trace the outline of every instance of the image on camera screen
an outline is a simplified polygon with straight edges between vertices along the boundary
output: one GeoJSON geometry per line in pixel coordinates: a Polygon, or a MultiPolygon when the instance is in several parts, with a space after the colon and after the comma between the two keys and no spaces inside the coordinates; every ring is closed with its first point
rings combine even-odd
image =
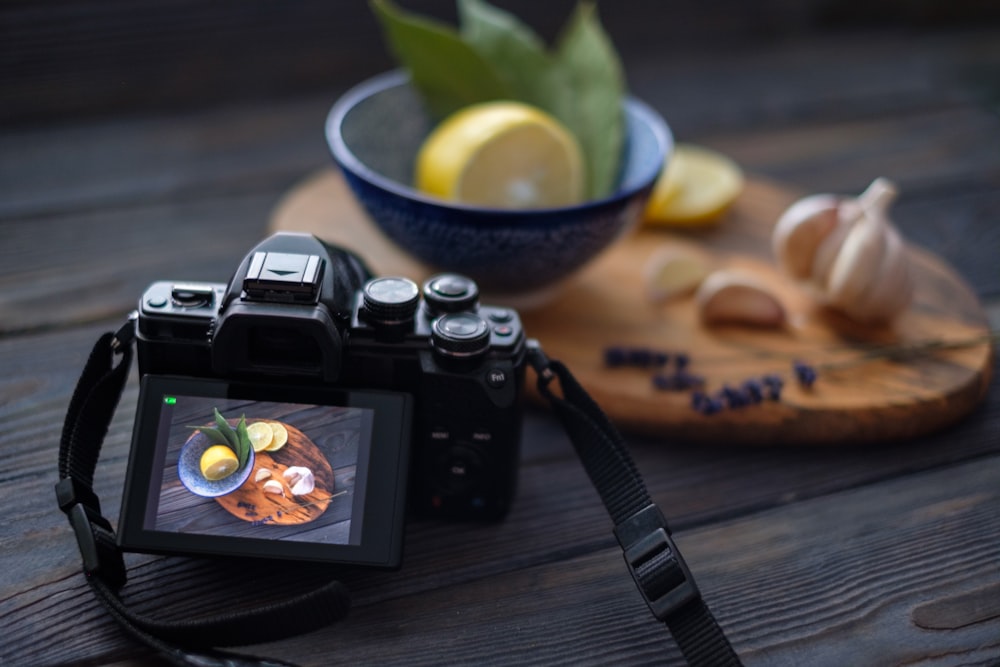
{"type": "Polygon", "coordinates": [[[361,542],[364,490],[369,457],[374,409],[359,407],[300,404],[199,396],[163,395],[156,449],[163,451],[161,478],[151,486],[144,525],[145,529],[173,533],[349,545],[361,542]]]}
{"type": "Polygon", "coordinates": [[[243,556],[396,567],[401,562],[413,397],[405,393],[313,386],[299,386],[148,375],[142,377],[118,528],[118,542],[124,550],[166,554],[243,556]]]}

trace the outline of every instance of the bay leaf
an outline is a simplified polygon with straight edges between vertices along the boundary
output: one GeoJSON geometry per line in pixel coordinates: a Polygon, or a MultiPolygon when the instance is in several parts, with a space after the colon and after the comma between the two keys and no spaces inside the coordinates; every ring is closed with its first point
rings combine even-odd
{"type": "Polygon", "coordinates": [[[486,60],[492,64],[497,73],[511,89],[514,99],[552,111],[549,99],[553,82],[553,60],[544,42],[532,29],[513,14],[482,0],[458,0],[458,8],[461,38],[486,60]]]}
{"type": "Polygon", "coordinates": [[[581,2],[577,6],[557,44],[555,54],[555,77],[561,82],[555,87],[551,102],[556,109],[555,114],[578,137],[586,157],[588,172],[588,190],[591,197],[598,198],[610,194],[615,187],[620,167],[625,128],[622,101],[625,91],[625,80],[620,58],[599,20],[594,2],[581,2]]]}
{"type": "Polygon", "coordinates": [[[462,39],[458,31],[445,24],[400,9],[387,0],[371,0],[370,5],[382,26],[386,40],[401,65],[409,71],[413,84],[421,94],[432,116],[438,120],[467,105],[495,99],[510,99],[513,95],[511,89],[488,61],[476,50],[462,39]]]}

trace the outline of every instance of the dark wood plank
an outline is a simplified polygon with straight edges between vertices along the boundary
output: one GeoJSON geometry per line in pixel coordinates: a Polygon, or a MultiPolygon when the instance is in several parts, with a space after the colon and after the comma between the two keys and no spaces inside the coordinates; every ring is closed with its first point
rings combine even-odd
{"type": "MultiPolygon", "coordinates": [[[[1000,656],[1000,616],[986,613],[961,623],[928,615],[928,610],[962,596],[974,596],[1000,585],[997,476],[1000,472],[1000,458],[994,457],[882,485],[849,490],[676,535],[714,611],[748,665],[841,664],[989,664],[1000,656]]],[[[350,618],[338,627],[260,648],[256,652],[309,664],[375,662],[379,664],[508,664],[512,661],[540,664],[594,660],[603,664],[681,663],[677,652],[650,617],[628,578],[615,547],[605,544],[589,552],[464,581],[384,599],[361,595],[350,618]],[[586,604],[575,602],[586,590],[586,604]]],[[[94,651],[95,636],[113,655],[128,646],[98,613],[78,576],[76,585],[62,592],[51,583],[7,601],[0,617],[9,617],[9,647],[20,659],[48,663],[70,655],[77,659],[108,654],[94,651]],[[80,631],[55,643],[27,640],[53,636],[52,616],[72,608],[80,631]],[[13,603],[32,606],[32,616],[16,615],[13,603]]],[[[212,598],[212,587],[202,588],[214,572],[216,586],[234,585],[237,578],[218,569],[165,570],[153,562],[140,571],[138,603],[174,615],[189,613],[191,590],[212,598]],[[165,582],[184,583],[171,594],[165,582]]],[[[383,587],[397,588],[414,576],[407,564],[399,573],[374,575],[383,587]]],[[[251,569],[264,594],[277,594],[276,577],[251,569]]],[[[233,603],[232,595],[214,604],[233,603]]]]}
{"type": "MultiPolygon", "coordinates": [[[[251,58],[242,71],[207,71],[225,55],[191,47],[209,36],[243,39],[212,24],[232,8],[163,1],[135,18],[153,34],[191,34],[163,52],[190,81],[162,77],[141,89],[136,72],[168,73],[146,61],[108,86],[122,66],[111,42],[78,69],[48,70],[67,50],[2,70],[27,86],[0,86],[0,102],[28,93],[42,107],[81,93],[75,111],[153,107],[155,115],[37,127],[6,125],[0,136],[0,450],[5,454],[0,585],[0,664],[150,664],[95,603],[86,586],[70,531],[54,502],[56,444],[70,391],[94,338],[118,323],[150,280],[169,278],[225,280],[245,251],[263,234],[272,206],[296,180],[327,163],[321,118],[337,92],[385,62],[362,58],[351,43],[321,35],[344,57],[330,65],[317,56],[305,67],[320,80],[310,96],[286,102],[270,98],[283,87],[267,77],[281,71],[293,88],[303,83],[283,56],[266,72],[251,58]],[[170,112],[215,101],[231,105],[202,112],[170,112]],[[165,11],[184,9],[195,17],[159,22],[165,11]],[[90,66],[98,78],[77,77],[90,66]]],[[[748,664],[992,664],[1000,660],[994,598],[998,582],[1000,367],[996,362],[988,399],[973,415],[943,433],[892,446],[780,451],[631,438],[633,452],[654,496],[668,514],[702,587],[748,664]]],[[[1000,45],[995,25],[971,31],[841,33],[821,38],[795,33],[816,15],[785,0],[704,19],[717,36],[742,35],[748,21],[757,39],[672,43],[662,23],[635,24],[628,52],[632,89],[666,114],[681,140],[703,142],[729,152],[748,168],[804,190],[856,191],[876,175],[895,177],[904,188],[897,219],[911,237],[944,253],[996,312],[997,122],[1000,45]]],[[[679,660],[632,590],[603,512],[564,435],[546,411],[529,409],[520,493],[508,521],[483,527],[413,521],[408,528],[405,566],[399,573],[340,571],[355,592],[356,611],[346,624],[261,650],[307,664],[578,663],[643,664],[679,660]]],[[[131,556],[127,599],[143,610],[177,616],[281,597],[315,584],[324,568],[131,556]]],[[[0,10],[32,13],[35,33],[54,50],[92,47],[124,24],[86,13],[99,4],[21,3],[0,10]],[[60,44],[52,24],[71,16],[84,21],[76,44],[60,44]]],[[[110,518],[118,512],[136,394],[134,375],[109,435],[95,485],[110,518]]],[[[141,52],[155,43],[121,32],[141,52]]],[[[280,39],[293,35],[311,55],[304,33],[288,29],[280,39]]],[[[610,16],[613,30],[636,8],[610,16]]],[[[308,34],[325,33],[322,20],[308,34]]]]}
{"type": "MultiPolygon", "coordinates": [[[[184,0],[156,0],[145,3],[143,13],[121,0],[19,2],[7,1],[0,8],[4,50],[0,52],[0,120],[24,121],[135,109],[183,108],[230,100],[252,101],[350,82],[355,76],[383,70],[392,63],[367,3],[336,3],[308,0],[291,4],[273,0],[248,5],[234,0],[206,4],[184,0]]],[[[943,25],[976,26],[999,16],[993,4],[979,0],[947,3],[880,2],[876,9],[862,0],[843,2],[769,0],[749,6],[736,0],[714,3],[709,11],[697,4],[666,4],[652,0],[633,0],[626,12],[610,5],[602,8],[602,20],[626,60],[634,60],[653,50],[674,54],[689,51],[711,51],[795,39],[810,40],[832,28],[840,31],[888,25],[898,30],[943,25]]],[[[529,0],[496,0],[550,39],[558,33],[575,3],[570,0],[540,3],[529,0]]],[[[406,0],[402,6],[454,23],[456,11],[453,0],[406,0]]]]}
{"type": "MultiPolygon", "coordinates": [[[[7,521],[0,523],[0,535],[8,545],[0,583],[0,611],[12,646],[29,649],[37,636],[54,636],[65,608],[54,603],[65,601],[77,616],[83,644],[70,644],[80,657],[112,655],[128,646],[91,600],[78,570],[78,559],[69,529],[54,505],[56,443],[70,389],[93,340],[104,327],[92,326],[0,341],[0,366],[8,370],[0,384],[0,417],[5,425],[0,442],[6,461],[7,521]]],[[[997,453],[1000,444],[994,436],[1000,429],[1000,392],[994,389],[983,408],[949,433],[946,448],[939,437],[887,447],[783,451],[781,456],[768,455],[765,450],[684,444],[654,439],[633,440],[633,453],[653,495],[679,530],[691,529],[860,486],[871,486],[919,471],[997,453]]],[[[468,526],[416,521],[408,529],[404,572],[391,576],[375,572],[349,572],[359,606],[402,597],[430,595],[438,587],[461,587],[484,578],[521,576],[516,572],[608,550],[614,544],[607,518],[563,434],[548,415],[531,409],[528,417],[519,494],[509,518],[499,525],[468,526]]],[[[151,608],[173,595],[177,605],[209,605],[221,579],[251,598],[261,591],[256,582],[248,595],[244,579],[231,568],[183,559],[134,559],[128,598],[151,608]]],[[[106,444],[94,487],[111,518],[117,517],[136,395],[135,381],[128,387],[106,444]]],[[[276,596],[295,582],[266,566],[257,566],[253,581],[266,580],[276,596]]],[[[55,659],[62,645],[52,647],[43,662],[55,659]]],[[[863,516],[846,506],[842,520],[863,516]]],[[[224,596],[215,603],[225,605],[231,598],[224,596]]]]}
{"type": "MultiPolygon", "coordinates": [[[[137,155],[131,157],[148,166],[136,170],[129,186],[113,181],[120,167],[94,181],[86,177],[82,162],[75,170],[76,193],[59,206],[93,206],[93,211],[30,215],[26,211],[44,204],[49,187],[35,191],[4,224],[4,241],[0,254],[0,331],[14,331],[103,317],[130,309],[147,284],[158,279],[226,280],[244,253],[265,234],[268,216],[299,175],[293,165],[276,171],[236,168],[234,177],[223,175],[238,161],[257,164],[284,132],[231,157],[226,147],[217,152],[205,148],[177,157],[163,167],[182,184],[162,189],[162,174],[137,155]],[[92,199],[104,187],[118,190],[106,199],[92,199]],[[233,192],[230,178],[243,179],[233,192]]],[[[808,129],[762,131],[752,139],[711,135],[706,142],[735,156],[748,170],[766,174],[806,191],[858,192],[876,175],[896,179],[903,194],[894,214],[904,232],[930,247],[942,247],[977,292],[991,295],[999,289],[992,259],[995,253],[997,194],[989,185],[1000,171],[1000,154],[989,148],[1000,139],[1000,119],[973,109],[895,119],[826,124],[808,129]],[[935,136],[932,145],[912,139],[922,135],[935,136]],[[979,237],[983,243],[967,244],[969,237],[979,237]]],[[[313,161],[292,149],[291,163],[304,165],[313,161]]],[[[250,110],[242,121],[252,128],[261,120],[250,110]]],[[[183,134],[197,134],[198,121],[195,117],[183,134]]],[[[208,119],[210,128],[224,121],[213,114],[208,119]]],[[[111,133],[109,125],[97,134],[111,133]]]]}

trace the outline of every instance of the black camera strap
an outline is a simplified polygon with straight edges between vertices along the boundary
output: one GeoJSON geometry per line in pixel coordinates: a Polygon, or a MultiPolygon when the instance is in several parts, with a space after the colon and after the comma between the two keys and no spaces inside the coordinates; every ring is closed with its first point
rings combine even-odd
{"type": "Polygon", "coordinates": [[[550,403],[568,435],[615,526],[614,532],[622,548],[629,571],[654,616],[665,625],[673,636],[688,663],[693,667],[724,667],[741,665],[740,661],[702,598],[692,575],[672,539],[667,521],[652,500],[620,434],[606,415],[561,362],[547,359],[539,346],[533,340],[529,345],[529,361],[537,373],[537,389],[550,403]],[[557,378],[562,396],[553,393],[551,385],[557,378]]]}
{"type": "MultiPolygon", "coordinates": [[[[117,332],[104,334],[94,346],[70,402],[60,442],[57,496],[60,509],[67,514],[78,543],[88,583],[101,603],[129,634],[174,664],[205,667],[280,666],[288,663],[219,651],[213,646],[237,646],[278,640],[311,631],[344,617],[349,609],[349,593],[337,580],[286,601],[211,617],[168,622],[135,613],[122,602],[118,592],[126,582],[126,567],[110,522],[104,518],[92,482],[103,441],[129,375],[135,324],[132,318],[117,332]]],[[[537,372],[539,392],[552,404],[612,519],[631,575],[655,617],[666,625],[692,667],[723,667],[741,664],[702,598],[687,566],[673,542],[667,522],[650,497],[617,429],[561,362],[548,360],[535,341],[529,343],[529,361],[537,372]],[[549,385],[558,378],[562,396],[555,394],[549,385]]]]}

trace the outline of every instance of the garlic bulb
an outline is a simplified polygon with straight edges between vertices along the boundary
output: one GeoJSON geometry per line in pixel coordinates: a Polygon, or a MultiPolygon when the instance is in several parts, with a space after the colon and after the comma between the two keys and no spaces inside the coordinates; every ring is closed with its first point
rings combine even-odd
{"type": "Polygon", "coordinates": [[[315,488],[315,480],[314,473],[308,468],[300,466],[291,466],[285,470],[282,474],[289,486],[293,495],[297,496],[310,494],[315,488]]]}
{"type": "Polygon", "coordinates": [[[888,208],[898,193],[895,185],[886,178],[878,178],[856,199],[826,194],[812,195],[796,202],[783,213],[772,232],[772,246],[780,267],[791,277],[810,287],[820,301],[863,323],[876,323],[891,320],[905,309],[912,299],[913,285],[904,241],[888,216],[888,208]]]}

